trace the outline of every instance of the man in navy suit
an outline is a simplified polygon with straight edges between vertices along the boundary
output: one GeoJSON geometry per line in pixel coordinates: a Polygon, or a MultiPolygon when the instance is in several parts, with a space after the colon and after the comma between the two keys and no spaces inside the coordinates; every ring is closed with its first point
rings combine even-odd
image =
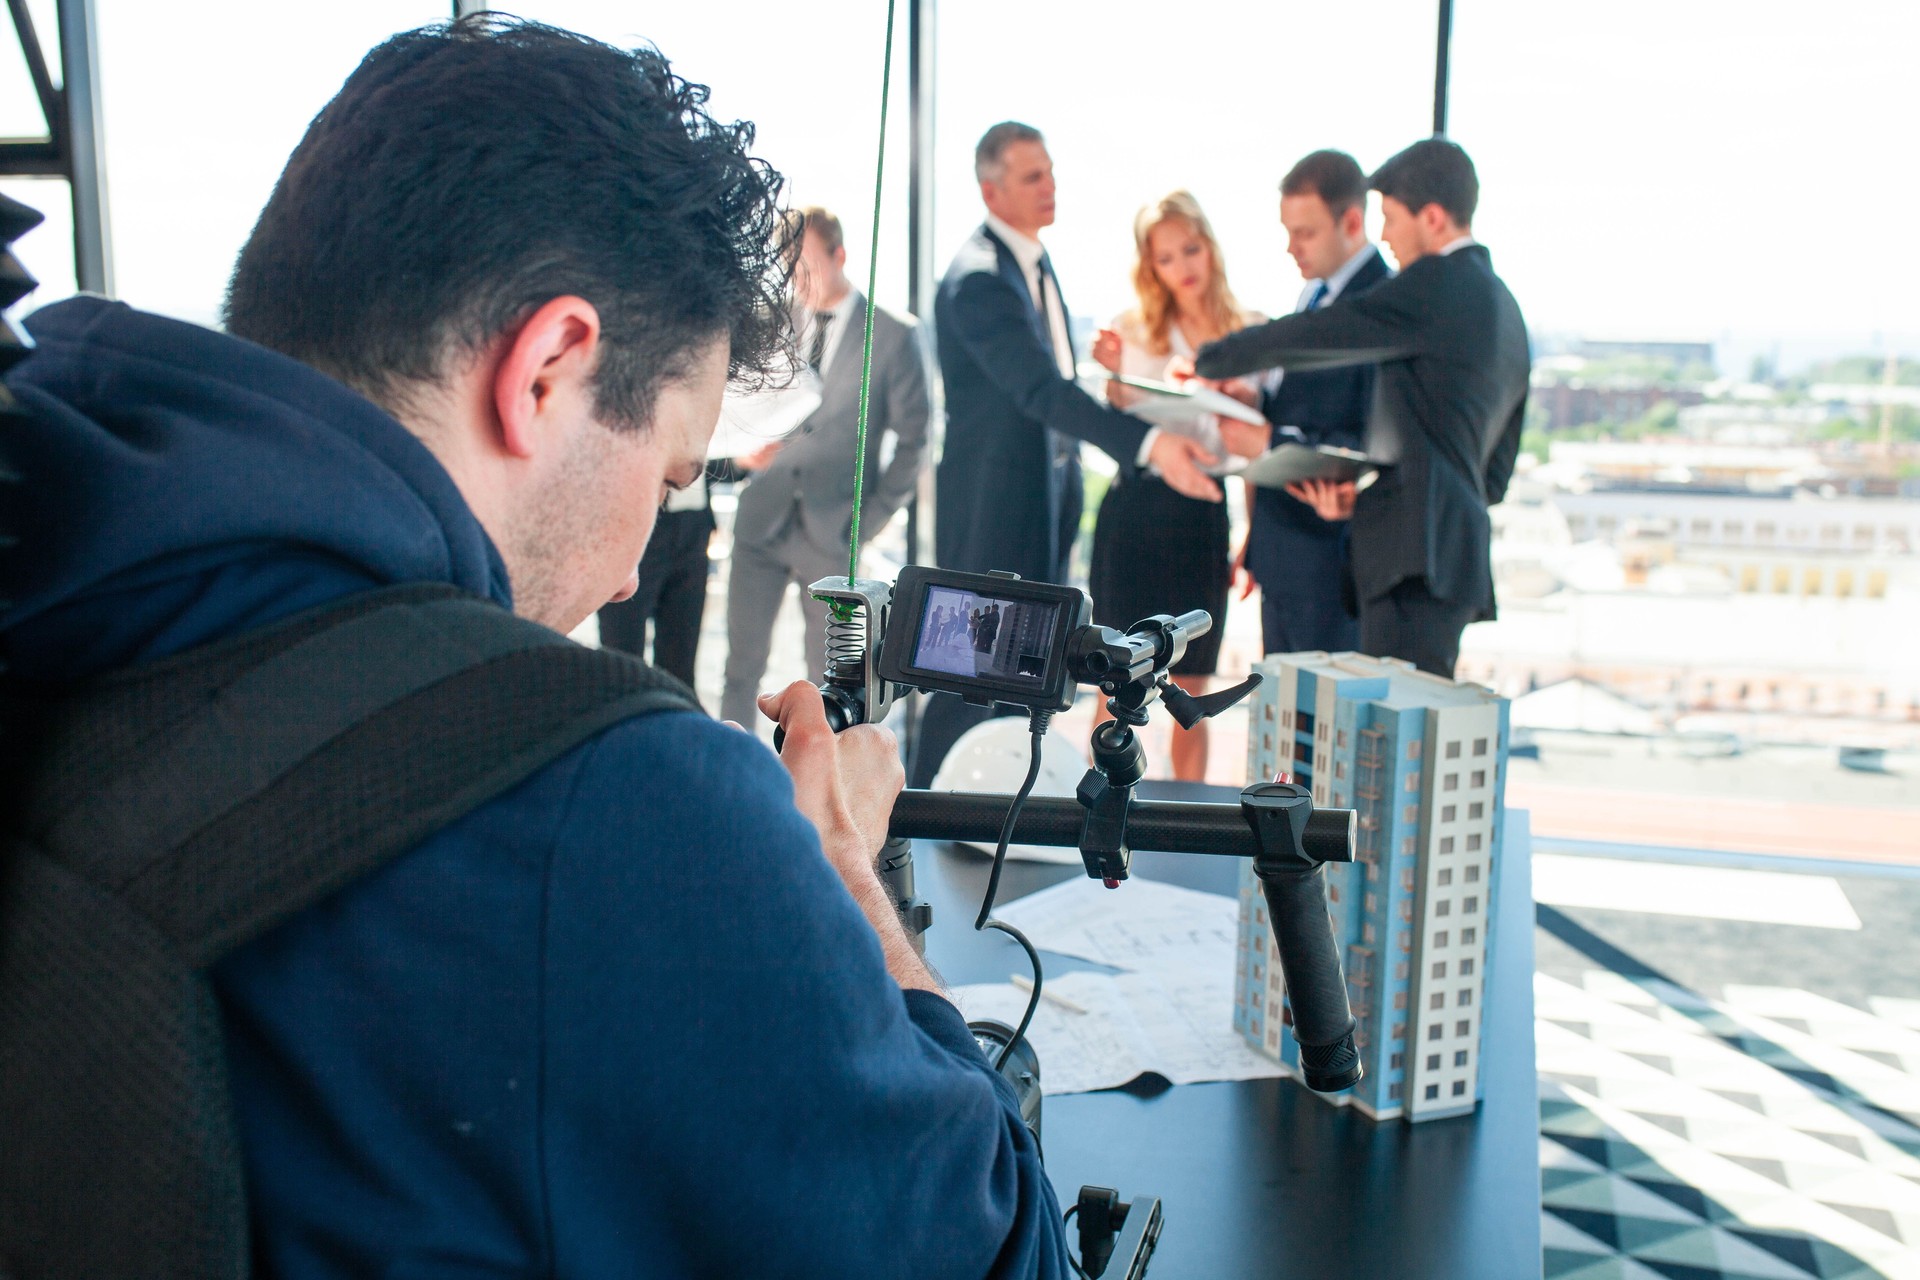
{"type": "MultiPolygon", "coordinates": [[[[1250,486],[1249,532],[1237,562],[1251,581],[1261,587],[1265,653],[1353,650],[1360,633],[1345,588],[1348,522],[1324,520],[1310,505],[1280,489],[1250,486]]],[[[1361,295],[1392,274],[1365,232],[1366,178],[1357,162],[1343,151],[1319,150],[1301,159],[1281,181],[1280,219],[1288,234],[1288,251],[1307,283],[1294,312],[1317,310],[1361,295]]],[[[1343,368],[1280,373],[1279,383],[1264,395],[1261,409],[1283,439],[1363,451],[1375,376],[1371,364],[1343,368]]]]}
{"type": "MultiPolygon", "coordinates": [[[[1110,454],[1128,476],[1150,464],[1177,493],[1220,501],[1220,487],[1200,468],[1215,461],[1195,440],[1154,428],[1095,399],[1078,386],[1064,300],[1038,235],[1055,220],[1053,165],[1039,130],[1007,121],[988,130],[976,147],[975,170],[988,217],[955,257],[936,297],[934,328],[946,399],[946,437],[936,476],[936,559],[942,567],[977,572],[1004,570],[1042,581],[1062,582],[1083,506],[1078,449],[1083,440],[1110,454]]],[[[991,713],[943,693],[928,701],[909,765],[909,785],[926,786],[954,740],[991,713]]]]}
{"type": "Polygon", "coordinates": [[[1324,517],[1353,521],[1351,556],[1364,652],[1408,660],[1423,670],[1451,678],[1465,626],[1496,616],[1488,507],[1502,500],[1514,467],[1528,394],[1530,356],[1523,314],[1470,230],[1480,188],[1471,160],[1457,144],[1435,137],[1416,143],[1389,159],[1369,180],[1382,197],[1384,238],[1400,265],[1400,275],[1332,308],[1288,316],[1206,345],[1193,364],[1201,377],[1224,378],[1278,365],[1290,371],[1372,364],[1377,367],[1366,449],[1381,469],[1370,488],[1310,482],[1298,490],[1324,517]]]}

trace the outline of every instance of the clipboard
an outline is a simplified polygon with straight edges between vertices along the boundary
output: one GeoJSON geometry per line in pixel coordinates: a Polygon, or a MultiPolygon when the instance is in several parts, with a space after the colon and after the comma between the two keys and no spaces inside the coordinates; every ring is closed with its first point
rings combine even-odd
{"type": "Polygon", "coordinates": [[[1145,393],[1147,397],[1126,410],[1149,421],[1168,425],[1196,421],[1204,415],[1209,414],[1258,426],[1268,425],[1258,410],[1224,394],[1198,385],[1181,385],[1125,375],[1111,375],[1113,381],[1145,393]]]}
{"type": "Polygon", "coordinates": [[[1280,488],[1305,480],[1358,481],[1378,470],[1377,465],[1364,453],[1332,446],[1311,446],[1286,442],[1251,461],[1238,473],[1248,482],[1270,488],[1280,488]]]}

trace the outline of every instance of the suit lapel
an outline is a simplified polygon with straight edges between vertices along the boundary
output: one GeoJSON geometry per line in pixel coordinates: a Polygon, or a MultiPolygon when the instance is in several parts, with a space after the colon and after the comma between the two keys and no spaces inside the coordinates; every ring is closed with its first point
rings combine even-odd
{"type": "Polygon", "coordinates": [[[983,226],[980,232],[995,248],[998,273],[1026,302],[1030,328],[1041,343],[1044,349],[1051,350],[1052,342],[1043,310],[1038,299],[1033,296],[1033,288],[1012,251],[990,228],[983,226]]]}

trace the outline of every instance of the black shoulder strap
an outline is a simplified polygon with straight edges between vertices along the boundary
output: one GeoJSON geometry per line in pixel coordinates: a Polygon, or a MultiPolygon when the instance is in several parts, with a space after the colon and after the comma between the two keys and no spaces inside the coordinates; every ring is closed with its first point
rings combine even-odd
{"type": "Polygon", "coordinates": [[[243,1276],[247,1268],[246,1219],[219,1017],[203,971],[216,959],[430,836],[610,726],[639,714],[700,706],[686,686],[619,653],[591,650],[452,588],[415,586],[371,593],[245,637],[111,677],[62,706],[41,738],[0,878],[0,1167],[0,1274],[37,1275],[243,1276]]]}

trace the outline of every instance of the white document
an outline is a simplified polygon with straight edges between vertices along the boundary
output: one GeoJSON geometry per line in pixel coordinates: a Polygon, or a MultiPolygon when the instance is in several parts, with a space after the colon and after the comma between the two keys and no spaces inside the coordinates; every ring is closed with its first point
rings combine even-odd
{"type": "Polygon", "coordinates": [[[1124,375],[1112,375],[1114,380],[1143,393],[1126,411],[1156,424],[1171,426],[1196,423],[1208,415],[1229,418],[1256,426],[1268,425],[1260,411],[1225,394],[1197,384],[1178,384],[1124,375]]]}
{"type": "MultiPolygon", "coordinates": [[[[1229,952],[1216,981],[1148,973],[1105,974],[1077,972],[1046,980],[1044,991],[1062,996],[1086,1011],[1075,1013],[1043,997],[1027,1034],[1040,1059],[1043,1095],[1085,1092],[1121,1086],[1144,1074],[1155,1073],[1176,1084],[1269,1077],[1285,1074],[1278,1063],[1254,1051],[1232,1027],[1233,977],[1229,952]]],[[[980,984],[957,988],[953,994],[967,1019],[992,1018],[1017,1027],[1028,994],[1010,984],[980,984]]]]}
{"type": "Polygon", "coordinates": [[[1020,929],[1037,948],[1121,968],[1163,975],[1190,969],[1202,976],[1217,974],[1230,988],[1238,939],[1238,900],[1135,877],[1110,890],[1091,878],[1078,877],[996,908],[995,916],[1020,929]]]}
{"type": "Polygon", "coordinates": [[[751,393],[738,393],[728,389],[723,399],[721,414],[708,448],[708,458],[730,458],[749,454],[768,444],[784,439],[816,410],[822,402],[821,380],[807,368],[797,370],[790,385],[751,393]]]}
{"type": "MultiPolygon", "coordinates": [[[[1082,958],[1131,972],[1112,974],[1076,972],[1047,980],[1044,990],[1086,1010],[1077,1013],[1043,997],[1028,1035],[1040,1055],[1043,1092],[1051,1095],[1115,1087],[1151,1071],[1176,1084],[1284,1075],[1278,1063],[1253,1050],[1233,1028],[1234,979],[1238,936],[1238,900],[1144,879],[1130,879],[1113,891],[1090,879],[1078,877],[996,909],[996,917],[1016,926],[1040,949],[1082,958]]],[[[1016,1027],[1028,995],[1010,984],[983,984],[955,990],[968,1018],[994,1018],[1016,1027]]]]}

